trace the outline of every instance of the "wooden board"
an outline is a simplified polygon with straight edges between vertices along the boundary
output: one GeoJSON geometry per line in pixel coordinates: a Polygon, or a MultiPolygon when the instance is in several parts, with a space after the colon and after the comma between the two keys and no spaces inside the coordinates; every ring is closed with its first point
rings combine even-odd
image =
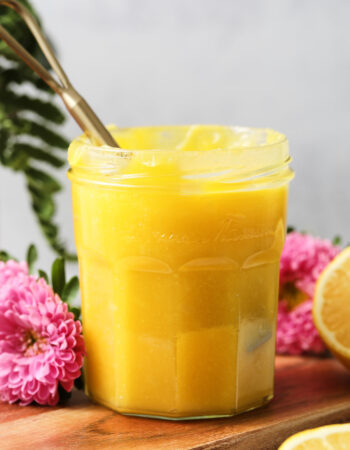
{"type": "Polygon", "coordinates": [[[324,359],[293,357],[277,357],[276,362],[276,379],[275,398],[270,404],[260,409],[231,418],[183,422],[171,422],[159,420],[126,417],[100,406],[92,404],[82,393],[75,391],[67,406],[54,408],[37,406],[21,407],[17,405],[0,404],[0,449],[69,449],[73,448],[86,449],[106,448],[127,449],[226,449],[230,448],[247,450],[274,449],[288,436],[300,430],[325,424],[350,421],[350,373],[333,359],[324,359]]]}

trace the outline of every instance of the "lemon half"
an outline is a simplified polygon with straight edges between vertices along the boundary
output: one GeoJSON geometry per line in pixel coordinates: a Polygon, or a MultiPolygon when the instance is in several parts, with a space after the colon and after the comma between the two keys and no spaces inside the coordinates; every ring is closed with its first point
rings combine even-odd
{"type": "Polygon", "coordinates": [[[279,450],[331,450],[350,449],[350,423],[331,425],[307,430],[298,433],[288,438],[279,448],[279,450]]]}
{"type": "Polygon", "coordinates": [[[336,357],[346,366],[350,369],[350,246],[339,254],[323,271],[317,282],[314,299],[313,308],[313,317],[315,325],[325,343],[336,357]]]}

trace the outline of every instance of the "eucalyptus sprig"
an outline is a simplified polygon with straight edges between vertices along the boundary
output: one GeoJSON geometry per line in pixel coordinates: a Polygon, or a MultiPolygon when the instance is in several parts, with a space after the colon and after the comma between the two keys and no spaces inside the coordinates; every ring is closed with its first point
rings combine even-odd
{"type": "MultiPolygon", "coordinates": [[[[55,175],[56,171],[64,167],[66,159],[67,140],[62,134],[60,128],[65,120],[65,115],[60,108],[56,106],[54,99],[55,95],[45,83],[39,78],[14,54],[4,42],[0,40],[0,164],[7,168],[23,174],[31,202],[32,208],[42,230],[50,245],[56,252],[67,259],[75,259],[75,255],[68,252],[59,234],[59,228],[55,220],[56,205],[55,196],[61,189],[61,185],[55,175]]],[[[0,24],[6,28],[23,46],[29,53],[47,68],[48,64],[33,36],[18,14],[8,7],[0,6],[0,24]]],[[[26,0],[19,0],[36,18],[40,22],[31,4],[26,0]]]]}

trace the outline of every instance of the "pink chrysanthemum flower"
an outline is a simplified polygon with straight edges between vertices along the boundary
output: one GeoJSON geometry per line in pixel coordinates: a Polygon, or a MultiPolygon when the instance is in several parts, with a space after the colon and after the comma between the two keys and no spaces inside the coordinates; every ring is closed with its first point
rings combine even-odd
{"type": "Polygon", "coordinates": [[[312,314],[312,304],[316,282],[319,276],[323,270],[335,256],[342,250],[327,240],[323,240],[309,235],[292,232],[287,235],[281,258],[280,275],[280,298],[278,314],[276,345],[277,353],[288,354],[297,354],[308,353],[321,354],[325,352],[326,348],[313,323],[312,314]]]}
{"type": "Polygon", "coordinates": [[[305,353],[321,354],[325,352],[326,348],[313,323],[312,314],[312,300],[308,299],[294,309],[290,311],[285,301],[279,301],[277,325],[277,352],[283,354],[299,355],[305,353]]]}
{"type": "Polygon", "coordinates": [[[26,262],[17,262],[13,260],[10,260],[6,262],[0,261],[0,290],[7,282],[11,282],[17,278],[23,275],[28,275],[28,266],[26,262]]]}
{"type": "Polygon", "coordinates": [[[21,405],[27,405],[34,401],[40,404],[55,405],[59,399],[58,389],[60,384],[67,392],[71,391],[75,379],[80,376],[85,350],[80,321],[75,321],[72,313],[68,312],[68,308],[46,283],[42,278],[38,280],[34,277],[22,274],[15,282],[6,283],[0,291],[0,396],[1,400],[11,403],[19,401],[21,405]]]}

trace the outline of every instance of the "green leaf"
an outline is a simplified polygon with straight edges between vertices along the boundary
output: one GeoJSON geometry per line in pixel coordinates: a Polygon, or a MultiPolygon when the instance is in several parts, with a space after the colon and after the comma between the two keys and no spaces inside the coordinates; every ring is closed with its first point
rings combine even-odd
{"type": "Polygon", "coordinates": [[[45,143],[50,146],[57,147],[57,148],[67,150],[69,143],[66,139],[49,128],[45,126],[31,120],[17,117],[13,120],[18,129],[18,135],[27,134],[41,139],[45,143]]]}
{"type": "MultiPolygon", "coordinates": [[[[78,260],[77,255],[75,253],[67,252],[66,252],[63,247],[63,250],[59,253],[63,254],[66,261],[77,262],[78,260]]],[[[58,252],[60,251],[58,250],[57,250],[58,252]]]]}
{"type": "Polygon", "coordinates": [[[38,258],[38,253],[36,248],[34,244],[31,244],[28,249],[27,252],[26,259],[28,266],[29,272],[32,273],[33,273],[33,271],[34,265],[38,258]]]}
{"type": "Polygon", "coordinates": [[[71,303],[74,299],[77,294],[79,290],[79,280],[77,276],[73,276],[69,281],[64,287],[62,293],[61,297],[62,301],[66,302],[67,303],[71,303]]]}
{"type": "MultiPolygon", "coordinates": [[[[46,101],[26,95],[20,95],[10,90],[1,93],[1,101],[11,106],[12,110],[19,111],[29,111],[34,113],[48,121],[58,124],[63,124],[65,117],[59,108],[51,102],[46,101]]],[[[20,82],[19,78],[20,78],[18,71],[14,69],[9,69],[8,71],[4,71],[2,75],[5,79],[8,77],[12,77],[7,82],[13,82],[15,81],[20,82]]]]}
{"type": "Polygon", "coordinates": [[[34,167],[28,167],[25,172],[27,176],[28,185],[48,193],[48,192],[52,193],[57,192],[61,190],[61,186],[59,182],[54,178],[48,174],[39,169],[35,169],[34,167]]]}
{"type": "Polygon", "coordinates": [[[341,236],[337,235],[333,238],[332,243],[335,246],[340,246],[342,242],[342,240],[341,236]]]}
{"type": "Polygon", "coordinates": [[[43,194],[39,195],[32,194],[33,202],[33,207],[36,212],[38,215],[39,219],[46,222],[50,220],[53,216],[55,212],[55,204],[52,199],[52,197],[47,196],[43,194]]]}
{"type": "Polygon", "coordinates": [[[12,153],[8,155],[4,155],[3,162],[3,164],[9,167],[15,171],[23,171],[27,167],[28,161],[28,157],[26,154],[19,152],[13,151],[12,153]]]}
{"type": "Polygon", "coordinates": [[[0,261],[7,262],[9,260],[15,260],[15,258],[14,258],[7,252],[2,250],[1,252],[0,250],[0,261]]]}
{"type": "MultiPolygon", "coordinates": [[[[0,74],[0,78],[2,78],[4,84],[6,84],[7,89],[12,89],[11,83],[21,84],[24,83],[30,84],[37,89],[51,96],[55,96],[55,92],[40,78],[21,60],[12,52],[9,51],[6,55],[6,59],[10,60],[17,62],[9,68],[5,67],[1,70],[0,74]]],[[[60,109],[62,116],[64,115],[60,109]]],[[[0,68],[1,66],[1,60],[0,62],[0,68]]],[[[0,54],[2,54],[1,49],[0,54]]]]}
{"type": "Polygon", "coordinates": [[[74,315],[75,320],[80,320],[81,318],[81,309],[78,307],[69,307],[69,311],[73,313],[74,315]]]}
{"type": "Polygon", "coordinates": [[[54,167],[59,168],[64,166],[66,162],[64,159],[59,158],[53,154],[49,149],[44,150],[35,146],[23,143],[18,143],[13,146],[13,150],[26,155],[31,158],[48,163],[54,167]]]}
{"type": "Polygon", "coordinates": [[[295,231],[296,230],[294,226],[287,226],[287,234],[295,231]]]}
{"type": "Polygon", "coordinates": [[[57,225],[56,225],[51,222],[41,219],[40,222],[40,224],[45,233],[45,235],[49,238],[53,239],[53,238],[57,237],[58,229],[57,225]]]}
{"type": "Polygon", "coordinates": [[[53,291],[59,295],[60,296],[61,296],[63,289],[65,285],[65,268],[64,259],[62,258],[57,258],[54,262],[52,266],[51,272],[51,276],[53,291]]]}
{"type": "Polygon", "coordinates": [[[18,65],[14,65],[16,66],[8,68],[4,68],[1,72],[1,77],[4,83],[9,90],[11,87],[11,83],[21,84],[23,83],[27,83],[31,84],[35,82],[38,78],[36,74],[31,70],[26,70],[23,66],[20,71],[18,65]]]}
{"type": "Polygon", "coordinates": [[[49,283],[49,278],[46,272],[42,270],[39,269],[38,271],[39,277],[44,279],[45,280],[48,285],[49,283]]]}

